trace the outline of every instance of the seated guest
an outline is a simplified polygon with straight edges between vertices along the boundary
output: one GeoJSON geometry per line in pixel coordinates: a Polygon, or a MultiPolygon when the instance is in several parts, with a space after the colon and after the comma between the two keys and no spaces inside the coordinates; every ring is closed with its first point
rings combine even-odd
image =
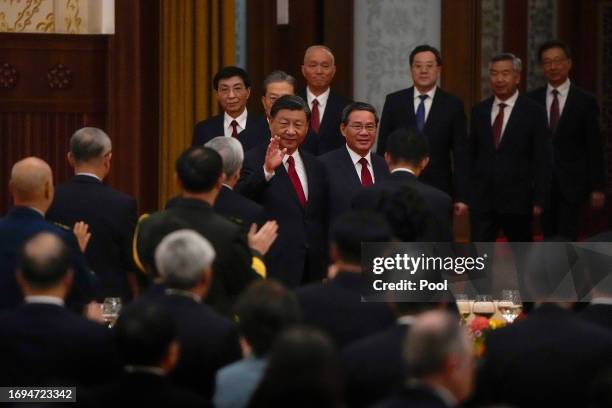
{"type": "Polygon", "coordinates": [[[331,340],[323,333],[314,329],[297,327],[289,329],[283,333],[275,343],[270,353],[269,362],[262,380],[256,390],[248,406],[252,408],[261,407],[281,407],[308,408],[312,407],[327,408],[343,407],[341,375],[336,350],[331,340]]]}
{"type": "Polygon", "coordinates": [[[235,307],[244,358],[219,370],[217,374],[214,401],[215,408],[233,408],[246,407],[265,370],[269,350],[279,334],[286,328],[298,322],[300,318],[299,305],[293,293],[286,290],[281,284],[269,280],[254,282],[239,298],[235,307]]]}
{"type": "MultiPolygon", "coordinates": [[[[142,259],[143,248],[150,247],[147,243],[153,236],[153,227],[167,220],[177,219],[209,240],[215,249],[216,255],[214,269],[216,273],[206,302],[222,313],[230,314],[232,303],[241,291],[253,280],[260,277],[252,267],[253,256],[244,233],[239,226],[217,214],[212,209],[223,183],[222,160],[219,154],[210,148],[200,147],[192,147],[181,154],[176,163],[177,179],[182,191],[181,197],[174,201],[172,205],[141,220],[138,225],[138,234],[134,237],[138,257],[142,259]]],[[[265,253],[270,242],[251,242],[251,246],[261,253],[265,253]]]]}
{"type": "Polygon", "coordinates": [[[216,93],[217,100],[223,110],[223,113],[209,118],[196,124],[193,133],[192,146],[201,146],[217,136],[235,137],[242,145],[245,152],[260,144],[268,142],[267,125],[264,117],[249,114],[246,108],[247,102],[250,95],[251,82],[247,72],[241,68],[233,66],[229,66],[221,69],[216,73],[213,79],[213,86],[216,93]]]}
{"type": "Polygon", "coordinates": [[[391,173],[387,179],[359,192],[353,199],[353,208],[364,209],[375,209],[384,194],[390,194],[406,186],[415,190],[424,200],[431,215],[425,234],[420,240],[434,242],[451,240],[452,201],[449,195],[438,189],[422,182],[418,178],[429,161],[428,145],[426,139],[411,130],[401,128],[392,132],[387,138],[385,158],[391,173]]]}
{"type": "Polygon", "coordinates": [[[471,341],[454,316],[448,313],[437,311],[429,311],[416,318],[405,341],[404,358],[408,374],[408,380],[403,390],[391,397],[381,402],[377,407],[385,408],[413,406],[418,407],[456,407],[469,396],[472,391],[475,367],[471,341]]]}
{"type": "MultiPolygon", "coordinates": [[[[263,90],[262,103],[268,122],[272,119],[270,114],[272,106],[276,100],[285,95],[294,95],[296,88],[296,79],[292,76],[281,70],[275,70],[266,77],[263,82],[263,90]]],[[[267,129],[267,141],[270,137],[269,129],[267,129]]]]}
{"type": "Polygon", "coordinates": [[[264,210],[262,206],[238,193],[233,190],[239,179],[244,157],[244,153],[242,147],[238,141],[232,138],[220,137],[215,137],[204,146],[215,150],[221,156],[223,164],[223,172],[225,179],[213,207],[216,212],[235,222],[246,230],[250,228],[252,224],[263,224],[264,219],[264,210]]]}
{"type": "Polygon", "coordinates": [[[366,211],[346,213],[338,218],[332,229],[331,255],[333,263],[331,269],[335,271],[326,282],[312,284],[298,289],[296,293],[302,309],[304,322],[324,330],[335,342],[340,349],[350,342],[390,327],[394,321],[393,314],[386,303],[361,301],[365,289],[366,281],[361,269],[361,242],[385,242],[391,239],[391,230],[383,218],[377,214],[366,211]]]}
{"type": "Polygon", "coordinates": [[[98,298],[111,297],[121,297],[125,300],[132,298],[127,276],[135,270],[132,260],[132,251],[131,247],[134,229],[137,219],[137,208],[136,201],[128,195],[112,189],[102,183],[110,171],[112,150],[111,141],[107,134],[96,128],[86,127],[75,132],[70,140],[69,164],[74,168],[75,176],[68,182],[57,186],[52,204],[46,214],[48,220],[71,226],[80,221],[86,222],[92,235],[85,252],[85,256],[90,267],[95,271],[99,281],[98,298]]]}
{"type": "Polygon", "coordinates": [[[87,407],[131,406],[192,407],[205,407],[207,402],[196,394],[172,385],[167,377],[174,368],[181,353],[181,349],[177,339],[177,329],[171,315],[160,306],[138,302],[123,309],[113,330],[119,354],[124,365],[124,374],[114,383],[99,386],[79,393],[79,403],[87,407]]]}
{"type": "Polygon", "coordinates": [[[5,311],[0,317],[0,360],[3,368],[0,372],[0,383],[4,386],[66,386],[85,385],[108,379],[116,372],[115,355],[110,334],[107,328],[66,309],[64,301],[72,286],[74,274],[69,250],[57,235],[47,232],[40,232],[24,244],[17,268],[17,279],[26,302],[13,311],[5,311]]]}
{"type": "Polygon", "coordinates": [[[212,267],[215,256],[215,251],[209,242],[194,230],[178,230],[165,237],[161,242],[155,252],[155,261],[165,290],[160,294],[145,297],[143,301],[162,305],[171,315],[177,326],[177,336],[181,349],[181,355],[171,375],[173,383],[191,390],[210,400],[213,394],[215,374],[218,369],[240,358],[241,355],[237,330],[231,321],[219,315],[203,302],[214,280],[212,267]]]}
{"type": "Polygon", "coordinates": [[[330,186],[329,203],[330,220],[333,224],[334,219],[351,208],[351,201],[355,194],[360,190],[386,178],[390,174],[383,158],[370,151],[376,139],[376,130],[378,123],[378,117],[375,109],[372,105],[361,102],[355,102],[346,106],[342,112],[342,121],[339,128],[346,141],[346,145],[318,157],[326,166],[328,173],[330,186]]]}
{"type": "Polygon", "coordinates": [[[584,406],[592,382],[600,373],[612,366],[612,335],[610,331],[586,321],[560,304],[546,303],[535,308],[524,320],[488,334],[483,364],[479,373],[475,398],[475,404],[507,404],[517,406],[584,406]]]}
{"type": "Polygon", "coordinates": [[[37,157],[28,157],[16,163],[12,166],[9,188],[13,198],[14,206],[4,218],[0,219],[0,309],[13,308],[21,303],[22,296],[15,279],[15,271],[17,256],[25,242],[39,232],[48,232],[53,233],[60,237],[69,248],[74,266],[74,284],[67,299],[68,307],[81,313],[84,305],[92,299],[94,292],[95,275],[87,268],[81,249],[86,246],[86,234],[77,241],[77,236],[67,227],[52,224],[45,221],[44,217],[53,200],[54,194],[53,178],[51,169],[47,163],[37,157]]]}

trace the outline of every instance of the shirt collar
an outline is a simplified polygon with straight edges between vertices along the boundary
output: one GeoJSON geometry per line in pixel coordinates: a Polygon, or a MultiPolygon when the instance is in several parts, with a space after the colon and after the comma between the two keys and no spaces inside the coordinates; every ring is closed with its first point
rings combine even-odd
{"type": "Polygon", "coordinates": [[[501,100],[496,96],[495,95],[494,106],[496,106],[501,103],[505,103],[504,104],[511,109],[512,109],[519,95],[519,93],[517,89],[514,94],[510,97],[504,101],[501,100]]]}
{"type": "Polygon", "coordinates": [[[407,172],[416,176],[416,174],[411,169],[405,168],[395,168],[397,169],[393,169],[390,173],[401,172],[407,172]]]}
{"type": "Polygon", "coordinates": [[[226,111],[224,114],[224,129],[225,129],[229,128],[232,121],[236,120],[238,124],[242,129],[246,129],[246,124],[248,113],[246,107],[244,110],[238,117],[234,118],[230,116],[226,111]]]}
{"type": "Polygon", "coordinates": [[[298,164],[296,163],[301,162],[301,158],[299,154],[299,149],[297,149],[291,154],[286,154],[283,158],[283,164],[286,164],[289,157],[292,156],[294,159],[295,164],[298,164]]]}
{"type": "Polygon", "coordinates": [[[319,103],[320,108],[321,107],[325,107],[330,94],[330,89],[332,89],[328,87],[327,90],[320,95],[316,96],[312,93],[308,87],[306,89],[307,97],[307,101],[310,108],[312,107],[312,103],[315,98],[316,98],[319,103]]]}
{"type": "Polygon", "coordinates": [[[130,365],[125,365],[124,370],[128,373],[145,373],[152,374],[160,376],[165,376],[165,373],[163,369],[159,367],[152,366],[130,365]]]}
{"type": "Polygon", "coordinates": [[[53,296],[41,295],[31,295],[24,298],[25,303],[49,304],[55,305],[63,307],[64,305],[64,300],[58,297],[53,296]]]}
{"type": "Polygon", "coordinates": [[[34,207],[28,206],[27,208],[32,210],[39,214],[40,215],[44,218],[45,217],[45,213],[39,209],[34,207]]]}
{"type": "Polygon", "coordinates": [[[92,173],[84,172],[80,172],[75,174],[77,175],[75,176],[85,176],[92,177],[96,179],[101,182],[103,181],[96,175],[92,173]]]}
{"type": "Polygon", "coordinates": [[[592,299],[590,303],[594,305],[612,305],[612,297],[597,297],[593,299],[592,299]]]}
{"type": "Polygon", "coordinates": [[[372,165],[371,156],[371,152],[369,152],[364,156],[362,156],[351,149],[348,145],[349,144],[345,144],[347,150],[349,154],[353,164],[356,165],[362,157],[365,157],[370,165],[371,167],[372,165]]]}
{"type": "Polygon", "coordinates": [[[171,288],[166,288],[165,290],[165,294],[170,295],[176,295],[185,297],[190,298],[197,302],[197,303],[201,303],[202,298],[193,293],[189,291],[171,288]]]}
{"type": "MultiPolygon", "coordinates": [[[[434,87],[424,94],[428,95],[429,99],[433,101],[433,99],[435,95],[437,87],[438,86],[434,86],[434,87]]],[[[419,100],[420,103],[419,97],[420,95],[424,95],[418,91],[416,87],[414,87],[413,90],[413,97],[415,100],[415,101],[419,100]]]]}
{"type": "Polygon", "coordinates": [[[397,323],[401,325],[412,325],[415,321],[416,320],[415,316],[409,315],[406,315],[402,316],[397,319],[397,323]]]}
{"type": "Polygon", "coordinates": [[[551,93],[553,89],[555,89],[559,92],[559,96],[566,96],[569,90],[571,83],[569,78],[567,78],[566,81],[556,88],[554,88],[549,82],[547,85],[547,95],[551,93]]]}

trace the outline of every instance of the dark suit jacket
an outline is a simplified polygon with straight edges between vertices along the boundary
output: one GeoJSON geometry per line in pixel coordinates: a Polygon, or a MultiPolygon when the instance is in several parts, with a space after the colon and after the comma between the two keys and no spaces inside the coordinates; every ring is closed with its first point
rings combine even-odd
{"type": "Polygon", "coordinates": [[[78,221],[86,222],[92,235],[86,250],[85,255],[89,265],[96,273],[99,280],[98,298],[111,297],[121,297],[126,300],[132,297],[127,280],[127,272],[136,270],[132,260],[132,241],[134,229],[137,221],[137,208],[136,201],[128,195],[112,189],[93,177],[85,175],[77,175],[66,183],[57,186],[53,202],[45,217],[49,220],[72,227],[78,221]]]}
{"type": "Polygon", "coordinates": [[[358,209],[368,209],[375,210],[384,195],[392,194],[398,191],[403,187],[409,187],[415,190],[424,200],[431,215],[426,222],[427,227],[423,237],[418,240],[433,242],[452,240],[451,228],[452,218],[452,201],[450,196],[444,192],[422,182],[413,174],[406,171],[397,171],[390,174],[387,179],[357,193],[353,199],[352,204],[353,208],[358,209]]]}
{"type": "Polygon", "coordinates": [[[105,326],[92,322],[61,306],[49,304],[33,303],[22,305],[12,311],[4,312],[0,317],[0,357],[3,368],[0,372],[0,382],[5,386],[13,385],[17,386],[86,385],[108,380],[115,374],[118,367],[110,331],[105,326]]]}
{"type": "MultiPolygon", "coordinates": [[[[554,163],[554,179],[558,184],[563,195],[569,202],[580,202],[593,190],[604,191],[606,175],[603,144],[599,124],[599,109],[596,97],[571,83],[570,88],[556,131],[552,136],[552,140],[554,163]]],[[[527,94],[546,109],[546,85],[527,94]]]]}
{"type": "Polygon", "coordinates": [[[80,311],[84,305],[93,299],[96,282],[96,277],[87,266],[84,258],[80,250],[75,236],[69,229],[60,227],[46,221],[40,213],[28,207],[19,206],[11,209],[4,218],[0,219],[0,309],[17,307],[22,302],[22,295],[15,278],[15,271],[17,263],[17,257],[23,246],[29,239],[41,232],[47,232],[55,234],[61,238],[71,251],[73,264],[75,268],[74,283],[66,303],[73,310],[80,311]]]}
{"type": "Polygon", "coordinates": [[[279,226],[278,237],[267,255],[268,276],[273,277],[289,287],[297,287],[301,282],[320,279],[325,276],[327,264],[328,180],[325,168],[318,159],[300,149],[300,154],[306,170],[308,187],[308,199],[305,209],[301,206],[284,166],[281,164],[270,181],[266,181],[263,169],[267,145],[261,145],[246,154],[242,170],[241,178],[236,186],[237,191],[254,200],[264,207],[266,218],[276,220],[279,226]]]}
{"type": "Polygon", "coordinates": [[[581,315],[584,319],[588,321],[599,325],[608,329],[612,330],[612,305],[608,304],[591,304],[581,311],[581,315]]]}
{"type": "Polygon", "coordinates": [[[237,330],[234,324],[229,320],[219,315],[208,306],[197,302],[192,298],[178,294],[168,294],[162,293],[157,295],[153,294],[148,295],[143,301],[156,303],[161,305],[171,314],[177,325],[177,335],[180,346],[180,356],[177,365],[170,375],[173,383],[197,393],[209,400],[213,397],[216,371],[222,367],[235,361],[242,357],[237,330]]]}
{"type": "Polygon", "coordinates": [[[241,292],[251,281],[258,279],[258,275],[251,269],[252,255],[247,243],[245,234],[239,226],[215,213],[207,203],[196,199],[187,199],[182,197],[175,200],[171,206],[164,210],[153,214],[139,223],[139,232],[137,238],[137,250],[140,255],[147,245],[147,241],[153,235],[152,226],[163,221],[163,219],[178,219],[210,241],[216,252],[216,256],[213,266],[213,283],[205,302],[210,304],[218,311],[225,314],[231,314],[231,304],[241,292]]]}
{"type": "MultiPolygon", "coordinates": [[[[463,101],[437,87],[423,132],[429,141],[430,163],[420,176],[421,180],[451,195],[455,201],[467,201],[468,179],[468,142],[463,101]],[[451,150],[453,164],[451,166],[451,150]]],[[[414,105],[414,86],[387,95],[382,113],[377,150],[378,155],[385,155],[386,141],[390,133],[399,128],[416,129],[416,119],[414,105]]]]}
{"type": "MultiPolygon", "coordinates": [[[[344,107],[351,103],[351,100],[340,95],[331,90],[330,92],[320,126],[318,134],[310,128],[301,148],[316,156],[321,155],[327,152],[337,149],[345,144],[345,139],[340,130],[341,117],[344,107]]],[[[305,88],[297,94],[308,104],[305,88]]]]}
{"type": "Polygon", "coordinates": [[[406,387],[396,394],[373,406],[377,408],[401,408],[405,407],[426,408],[450,408],[443,399],[430,388],[422,387],[410,388],[406,387]]]}
{"type": "Polygon", "coordinates": [[[322,283],[316,283],[297,289],[296,294],[302,310],[304,323],[315,326],[325,331],[335,342],[339,349],[359,339],[390,327],[394,323],[395,319],[390,309],[386,303],[374,302],[362,302],[362,290],[366,284],[361,274],[352,272],[339,272],[335,279],[322,283]]]}
{"type": "Polygon", "coordinates": [[[134,407],[158,406],[171,408],[178,407],[210,407],[210,403],[200,396],[187,390],[175,386],[165,377],[154,374],[137,372],[139,373],[125,373],[115,382],[87,389],[79,389],[78,404],[85,407],[107,407],[111,406],[134,407]]]}
{"type": "Polygon", "coordinates": [[[500,213],[517,214],[531,214],[533,205],[545,206],[552,172],[552,162],[550,138],[544,109],[531,99],[523,95],[519,95],[509,118],[498,149],[494,146],[490,112],[495,98],[491,97],[473,106],[471,118],[470,149],[470,174],[471,188],[470,209],[482,212],[496,211],[500,213]]]}
{"type": "MultiPolygon", "coordinates": [[[[361,181],[345,145],[333,151],[327,153],[319,157],[325,166],[328,174],[330,187],[329,202],[330,224],[333,224],[333,220],[345,212],[351,210],[351,201],[354,195],[362,189],[361,181]]],[[[371,152],[371,165],[373,169],[375,183],[381,182],[387,178],[389,174],[387,165],[383,158],[371,152]]]]}
{"type": "MultiPolygon", "coordinates": [[[[267,144],[269,141],[269,126],[265,117],[252,114],[248,112],[246,126],[244,130],[238,134],[238,139],[241,143],[245,152],[262,143],[267,144]]],[[[197,123],[194,128],[192,142],[192,146],[201,146],[216,137],[224,135],[224,113],[219,114],[197,123]]]]}
{"type": "Polygon", "coordinates": [[[216,212],[236,223],[248,231],[252,223],[260,225],[265,221],[264,207],[238,193],[232,189],[224,185],[221,189],[213,207],[216,212]]]}
{"type": "Polygon", "coordinates": [[[403,324],[396,324],[386,330],[379,332],[350,344],[342,350],[342,360],[346,375],[347,389],[346,395],[348,405],[352,407],[367,407],[387,396],[392,392],[400,389],[405,379],[404,360],[402,354],[403,346],[410,326],[403,324]]]}
{"type": "Polygon", "coordinates": [[[600,370],[610,366],[612,362],[612,335],[610,331],[583,320],[578,314],[547,303],[532,311],[525,320],[489,333],[481,372],[479,372],[475,397],[476,402],[481,404],[504,403],[514,406],[584,406],[591,382],[600,370]]]}

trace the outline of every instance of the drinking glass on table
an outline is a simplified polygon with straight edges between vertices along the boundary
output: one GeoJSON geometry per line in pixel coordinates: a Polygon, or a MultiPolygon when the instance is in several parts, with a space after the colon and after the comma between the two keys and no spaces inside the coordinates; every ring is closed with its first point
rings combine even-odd
{"type": "Polygon", "coordinates": [[[495,305],[491,295],[482,294],[476,296],[475,301],[472,308],[472,311],[475,315],[482,316],[488,319],[492,317],[495,312],[495,305]]]}
{"type": "Polygon", "coordinates": [[[471,306],[471,302],[466,294],[456,294],[455,297],[458,310],[461,316],[461,325],[465,325],[470,314],[472,310],[471,306]]]}
{"type": "Polygon", "coordinates": [[[515,319],[519,316],[522,310],[522,303],[519,290],[513,290],[507,289],[502,291],[502,297],[498,304],[499,310],[505,320],[509,323],[513,323],[515,319]]]}
{"type": "Polygon", "coordinates": [[[102,305],[102,313],[103,317],[109,328],[112,328],[115,323],[117,319],[122,306],[121,298],[107,297],[104,301],[102,305]]]}

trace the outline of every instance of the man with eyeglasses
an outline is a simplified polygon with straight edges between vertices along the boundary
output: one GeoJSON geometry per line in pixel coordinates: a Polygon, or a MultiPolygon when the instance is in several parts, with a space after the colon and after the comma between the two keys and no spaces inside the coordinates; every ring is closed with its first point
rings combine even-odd
{"type": "Polygon", "coordinates": [[[201,146],[218,136],[234,137],[239,140],[245,152],[258,145],[267,142],[267,123],[264,117],[251,114],[247,111],[246,105],[250,95],[251,81],[246,71],[236,66],[230,66],[220,69],[213,78],[213,86],[215,90],[217,100],[224,112],[196,124],[193,133],[192,146],[201,146]]]}
{"type": "Polygon", "coordinates": [[[604,151],[599,124],[599,109],[596,97],[570,82],[569,75],[572,65],[570,48],[564,43],[556,39],[542,44],[539,50],[539,60],[548,84],[529,93],[529,96],[546,108],[549,126],[552,133],[554,168],[548,211],[543,214],[543,231],[546,238],[558,238],[574,242],[579,237],[581,212],[589,199],[592,208],[598,210],[604,207],[605,199],[604,188],[606,179],[604,151]]]}
{"type": "Polygon", "coordinates": [[[378,122],[378,117],[375,109],[372,105],[362,102],[355,102],[346,106],[342,113],[342,121],[340,125],[340,130],[346,141],[345,145],[319,157],[326,167],[328,172],[330,187],[329,203],[330,219],[330,226],[338,216],[351,209],[352,197],[362,189],[386,178],[389,174],[387,166],[383,158],[370,151],[375,141],[378,122]]]}
{"type": "Polygon", "coordinates": [[[261,145],[251,150],[245,156],[240,179],[236,187],[237,191],[262,205],[267,217],[275,219],[278,224],[278,238],[266,256],[269,277],[276,279],[288,287],[293,288],[305,283],[322,279],[325,275],[327,264],[327,223],[328,185],[326,169],[318,159],[304,150],[302,144],[308,131],[310,114],[310,109],[301,97],[293,95],[285,95],[276,100],[271,109],[269,126],[272,137],[268,144],[261,145]]]}
{"type": "Polygon", "coordinates": [[[468,212],[467,199],[468,170],[467,163],[467,144],[466,121],[463,102],[437,86],[442,67],[442,58],[438,49],[428,45],[419,45],[410,53],[409,60],[413,86],[387,95],[382,113],[377,152],[381,156],[386,152],[386,142],[390,133],[399,128],[413,128],[426,137],[429,146],[430,162],[420,177],[422,181],[443,191],[453,197],[455,215],[464,215],[468,212]]]}

